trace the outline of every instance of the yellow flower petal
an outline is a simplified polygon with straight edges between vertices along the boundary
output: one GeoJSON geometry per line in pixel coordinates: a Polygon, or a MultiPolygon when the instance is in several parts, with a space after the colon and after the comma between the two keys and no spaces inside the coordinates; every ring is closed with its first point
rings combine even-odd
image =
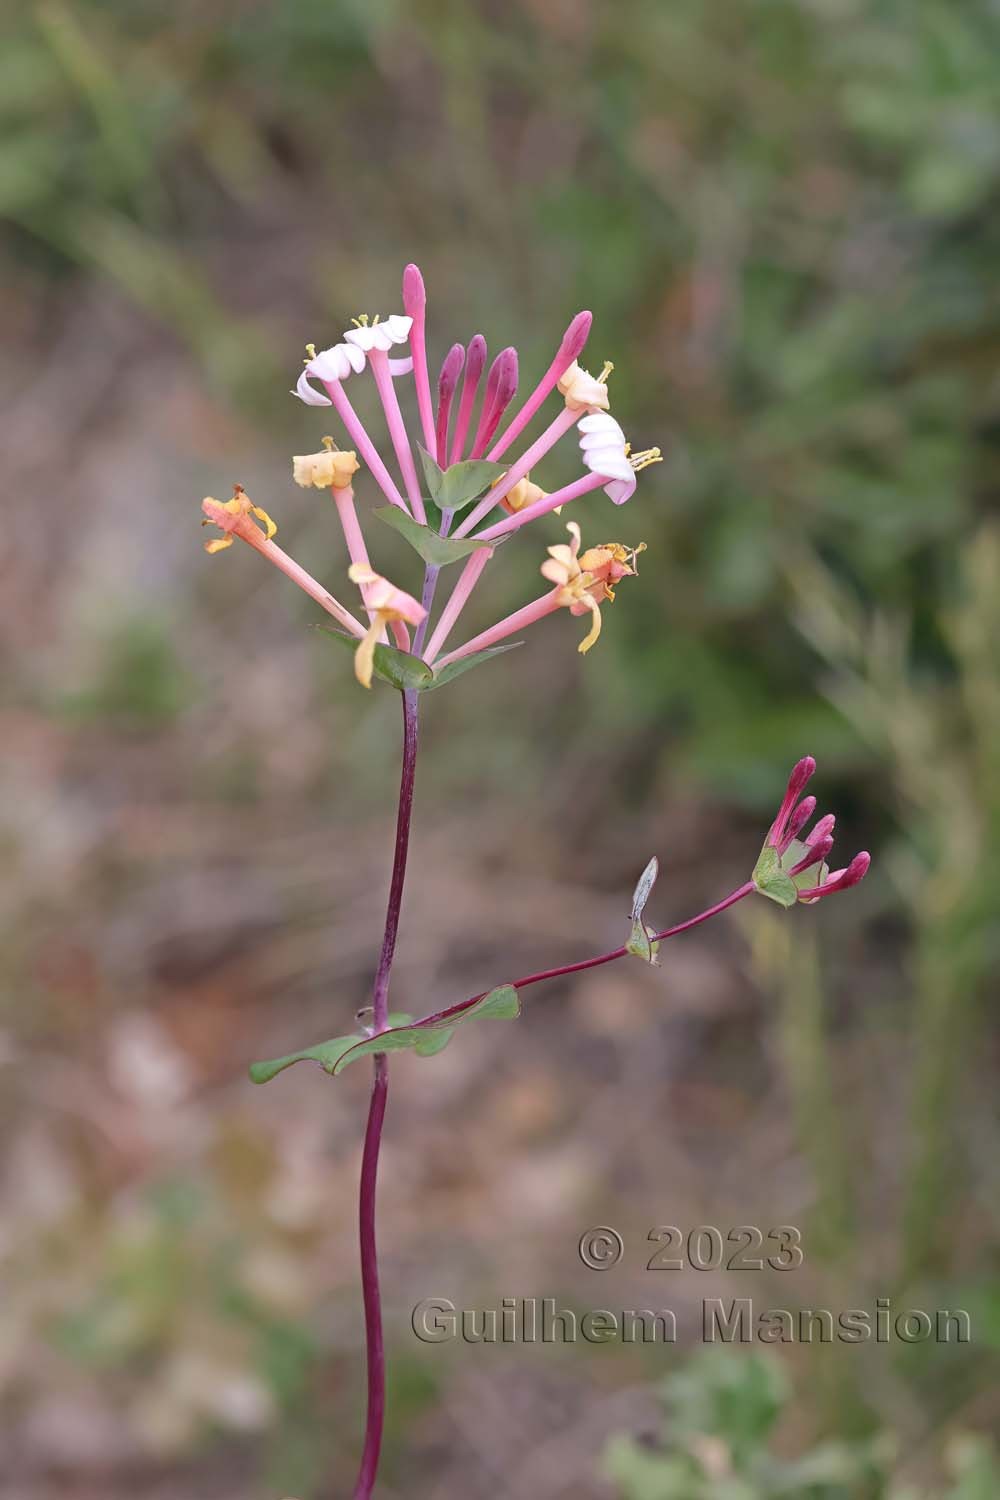
{"type": "Polygon", "coordinates": [[[602,623],[600,608],[596,602],[589,595],[585,595],[581,598],[580,603],[586,603],[591,612],[592,622],[590,631],[584,640],[580,642],[577,649],[580,653],[584,654],[589,651],[600,635],[602,623]]]}
{"type": "Polygon", "coordinates": [[[271,540],[277,532],[277,526],[267,512],[260,507],[253,505],[251,508],[254,515],[264,523],[266,531],[266,539],[271,540]]]}
{"type": "Polygon", "coordinates": [[[214,554],[226,549],[232,545],[234,540],[233,535],[229,535],[204,543],[204,549],[209,554],[214,554]]]}
{"type": "Polygon", "coordinates": [[[375,646],[383,628],[384,622],[381,615],[376,613],[370,624],[366,635],[359,643],[355,653],[354,663],[356,679],[364,687],[370,689],[373,671],[375,646]]]}

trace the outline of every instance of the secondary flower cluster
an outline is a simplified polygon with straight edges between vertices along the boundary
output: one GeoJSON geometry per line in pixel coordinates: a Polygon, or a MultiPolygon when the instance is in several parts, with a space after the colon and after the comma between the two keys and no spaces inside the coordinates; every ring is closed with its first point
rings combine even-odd
{"type": "Polygon", "coordinates": [[[801,795],[817,766],[812,756],[805,756],[797,763],[791,772],[782,803],[768,833],[754,872],[753,883],[758,891],[784,906],[792,906],[799,902],[809,902],[853,887],[863,879],[870,865],[870,855],[865,850],[854,856],[847,866],[830,872],[826,862],[834,846],[835,814],[825,814],[806,832],[816,809],[816,797],[801,795]]]}
{"type": "Polygon", "coordinates": [[[582,311],[571,321],[546,372],[520,407],[510,416],[518,385],[518,358],[512,346],[501,351],[487,368],[488,347],[481,334],[448,350],[432,395],[425,336],[426,294],[419,268],[410,264],[403,275],[403,315],[356,319],[341,341],[317,353],[313,345],[294,391],[308,406],[332,406],[351,446],[341,448],[328,436],[321,451],[293,458],[293,479],[301,486],[330,490],[341,523],[350,561],[348,576],[361,592],[358,614],[345,607],[275,542],[276,524],[239,486],[225,503],[208,496],[202,503],[203,523],[216,525],[223,535],[205,545],[214,554],[240,538],[282,570],[356,638],[355,672],[362,685],[370,687],[378,647],[391,637],[397,650],[417,656],[432,672],[496,644],[559,608],[590,617],[590,629],[577,649],[587,652],[601,633],[601,605],[614,599],[614,585],[635,573],[636,557],[644,548],[611,541],[583,551],[579,526],[569,522],[570,543],[550,547],[540,570],[551,589],[451,652],[445,646],[499,539],[599,487],[619,506],[635,492],[637,472],[661,459],[657,448],[634,453],[609,409],[608,362],[596,378],[578,363],[591,328],[591,313],[582,311]],[[353,478],[365,466],[392,509],[378,513],[410,542],[426,562],[422,598],[418,600],[373,569],[354,499],[353,478]],[[381,404],[399,483],[355,409],[346,386],[368,370],[381,404]],[[576,427],[583,473],[550,493],[531,474],[563,436],[576,427]],[[514,461],[504,457],[552,394],[563,404],[543,432],[514,461]],[[465,563],[432,631],[429,627],[440,568],[459,557],[465,563]],[[397,384],[412,377],[421,440],[415,452],[400,406],[397,384]]]}

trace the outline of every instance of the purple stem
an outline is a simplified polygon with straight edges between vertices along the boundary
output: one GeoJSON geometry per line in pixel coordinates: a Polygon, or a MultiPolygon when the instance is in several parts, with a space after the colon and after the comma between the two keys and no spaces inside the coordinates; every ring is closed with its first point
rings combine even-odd
{"type": "MultiPolygon", "coordinates": [[[[368,1400],[365,1444],[352,1500],[370,1500],[375,1484],[382,1440],[385,1409],[385,1364],[375,1225],[377,1170],[388,1089],[388,1068],[386,1054],[376,1054],[371,1098],[364,1145],[359,1194],[359,1234],[362,1284],[366,1327],[368,1400]]],[[[418,738],[418,701],[416,691],[403,692],[404,738],[394,857],[382,947],[373,990],[374,1031],[385,1030],[388,1023],[388,992],[403,893],[413,801],[418,738]]]]}

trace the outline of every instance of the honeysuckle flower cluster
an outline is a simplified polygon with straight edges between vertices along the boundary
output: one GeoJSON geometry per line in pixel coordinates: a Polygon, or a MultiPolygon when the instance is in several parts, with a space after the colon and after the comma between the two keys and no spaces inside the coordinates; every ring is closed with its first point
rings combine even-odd
{"type": "Polygon", "coordinates": [[[820,898],[850,889],[863,879],[870,865],[870,855],[864,850],[854,856],[846,867],[830,872],[826,861],[833,848],[835,817],[833,813],[822,816],[809,831],[805,831],[816,810],[816,797],[800,795],[816,770],[816,761],[809,755],[797,762],[790,775],[784,798],[768,833],[754,872],[753,883],[758,891],[783,906],[814,902],[820,898]]]}
{"type": "Polygon", "coordinates": [[[317,451],[292,457],[292,478],[303,490],[328,490],[344,536],[346,579],[359,591],[354,609],[346,606],[276,542],[277,524],[238,484],[229,500],[203,499],[203,523],[219,529],[205,550],[216,555],[240,539],[281,571],[337,622],[336,634],[353,650],[355,677],[367,689],[377,675],[402,691],[404,736],[395,851],[385,925],[370,1009],[356,1031],[250,1067],[254,1082],[266,1082],[297,1062],[310,1061],[335,1076],[360,1057],[373,1060],[372,1088],[360,1175],[359,1220],[368,1368],[367,1427],[354,1500],[369,1500],[375,1487],[385,1407],[384,1356],[375,1234],[376,1179],[388,1088],[388,1053],[405,1049],[426,1058],[442,1050],[460,1025],[479,1019],[514,1019],[520,1012],[520,994],[530,986],[631,956],[656,965],[663,942],[692,929],[756,892],[786,907],[808,904],[859,883],[869,867],[867,852],[830,873],[834,818],[825,814],[808,832],[816,798],[801,795],[816,766],[811,756],[797,762],[751,877],[707,910],[658,932],[643,916],[659,871],[656,857],[649,861],[635,889],[626,940],[609,952],[522,977],[420,1017],[389,1013],[389,988],[403,892],[414,789],[419,693],[444,683],[510,643],[509,638],[561,609],[588,622],[576,649],[586,655],[600,638],[603,607],[614,601],[619,583],[634,577],[644,545],[610,541],[585,546],[576,519],[563,523],[570,540],[549,543],[539,569],[546,587],[515,612],[449,650],[449,641],[500,540],[599,488],[618,507],[634,495],[638,474],[662,457],[655,446],[635,453],[610,408],[609,361],[595,378],[579,363],[592,325],[589,311],[573,317],[544,375],[515,409],[520,367],[514,347],[502,349],[491,362],[483,335],[450,346],[432,388],[426,344],[426,299],[421,272],[411,264],[403,275],[403,314],[356,318],[339,340],[319,352],[311,345],[294,393],[309,407],[331,408],[345,443],[324,435],[317,451]],[[372,518],[408,542],[424,565],[419,598],[377,570],[368,555],[372,518]],[[369,374],[381,405],[388,446],[382,447],[359,417],[347,388],[369,374]],[[581,473],[550,491],[543,484],[549,454],[575,428],[581,473]],[[386,501],[370,509],[363,525],[353,490],[358,474],[386,501]],[[518,440],[551,398],[554,411],[539,435],[522,447],[518,440]],[[440,573],[458,563],[456,580],[434,619],[440,573]],[[399,394],[417,413],[417,442],[407,427],[399,394]]]}
{"type": "Polygon", "coordinates": [[[356,318],[339,340],[318,352],[312,344],[294,393],[309,406],[332,407],[344,426],[347,444],[324,435],[320,451],[293,457],[293,479],[300,487],[330,490],[345,535],[349,579],[360,587],[366,623],[277,548],[263,549],[256,520],[264,523],[264,540],[272,544],[278,527],[239,487],[230,501],[204,500],[204,516],[224,533],[206,549],[217,553],[241,537],[298,582],[358,640],[355,669],[358,682],[369,687],[391,630],[396,650],[416,656],[432,672],[500,642],[561,607],[592,617],[590,629],[578,649],[585,654],[597,640],[602,626],[601,605],[614,599],[614,584],[634,574],[635,557],[644,547],[604,542],[583,551],[579,525],[570,522],[571,543],[550,546],[540,572],[555,588],[446,654],[445,647],[500,538],[600,487],[619,505],[634,494],[637,473],[662,457],[656,447],[632,455],[621,425],[610,415],[609,360],[596,378],[578,363],[591,327],[591,315],[583,311],[571,321],[546,372],[517,411],[510,413],[518,387],[518,359],[512,346],[500,351],[487,370],[488,350],[482,334],[452,345],[442,363],[435,391],[431,389],[425,340],[425,291],[419,271],[411,265],[403,279],[404,314],[356,318]],[[365,468],[389,506],[413,524],[402,533],[428,561],[421,601],[373,569],[354,494],[355,477],[365,468]],[[561,438],[576,427],[583,470],[577,479],[550,492],[534,476],[561,438]],[[355,410],[346,386],[369,372],[381,403],[392,458],[388,459],[355,410]],[[515,459],[503,457],[551,395],[563,405],[539,436],[515,459]],[[441,567],[461,557],[465,562],[433,628],[431,619],[441,567]],[[403,381],[415,400],[420,442],[412,442],[399,399],[403,381]],[[485,383],[476,428],[472,423],[484,375],[485,383]]]}

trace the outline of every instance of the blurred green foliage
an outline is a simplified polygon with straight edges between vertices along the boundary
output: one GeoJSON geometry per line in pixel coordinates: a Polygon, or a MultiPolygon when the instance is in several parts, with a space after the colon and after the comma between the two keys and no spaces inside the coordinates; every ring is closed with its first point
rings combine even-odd
{"type": "MultiPolygon", "coordinates": [[[[741,1356],[730,1351],[705,1350],[691,1360],[685,1369],[663,1381],[662,1396],[666,1417],[661,1440],[644,1444],[622,1437],[612,1440],[605,1457],[605,1469],[623,1500],[777,1500],[783,1496],[804,1500],[927,1500],[927,1489],[889,1484],[894,1444],[886,1434],[864,1440],[823,1442],[792,1460],[776,1457],[770,1446],[790,1393],[779,1365],[759,1355],[741,1356]]],[[[1000,1467],[988,1441],[968,1437],[954,1440],[949,1455],[950,1482],[936,1493],[940,1500],[988,1500],[1000,1483],[1000,1467]]]]}

